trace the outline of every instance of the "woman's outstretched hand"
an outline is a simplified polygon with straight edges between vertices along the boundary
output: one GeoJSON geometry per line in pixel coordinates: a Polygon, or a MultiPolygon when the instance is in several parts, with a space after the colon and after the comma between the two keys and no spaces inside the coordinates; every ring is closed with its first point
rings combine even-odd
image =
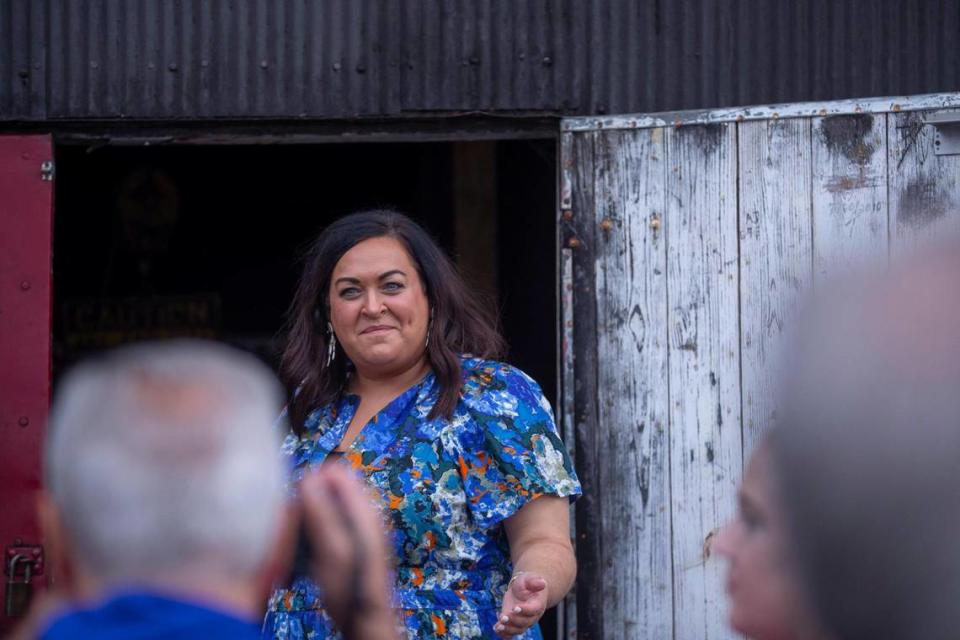
{"type": "Polygon", "coordinates": [[[505,593],[498,621],[494,629],[500,637],[508,638],[522,633],[539,621],[547,607],[547,580],[536,573],[528,572],[518,572],[512,579],[505,593]]]}

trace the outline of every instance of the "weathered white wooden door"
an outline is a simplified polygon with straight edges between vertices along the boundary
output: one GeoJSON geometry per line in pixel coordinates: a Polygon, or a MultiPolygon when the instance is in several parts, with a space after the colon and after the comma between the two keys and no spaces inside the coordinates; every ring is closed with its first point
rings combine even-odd
{"type": "Polygon", "coordinates": [[[804,287],[858,260],[897,253],[935,230],[960,229],[960,157],[935,154],[935,130],[924,118],[960,107],[960,94],[951,94],[656,115],[568,119],[562,125],[559,233],[563,295],[563,409],[565,428],[586,493],[576,508],[576,534],[580,569],[575,606],[568,606],[568,630],[573,638],[692,640],[736,637],[727,627],[722,560],[711,553],[711,538],[735,510],[735,493],[746,458],[763,429],[774,421],[771,366],[778,340],[804,287]]]}

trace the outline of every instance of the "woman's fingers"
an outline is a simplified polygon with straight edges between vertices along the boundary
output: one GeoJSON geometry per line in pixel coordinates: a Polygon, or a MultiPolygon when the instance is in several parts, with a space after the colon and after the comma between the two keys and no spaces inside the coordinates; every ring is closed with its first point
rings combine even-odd
{"type": "Polygon", "coordinates": [[[495,631],[502,637],[508,637],[517,635],[527,630],[536,622],[536,618],[521,621],[511,618],[507,623],[499,622],[495,628],[495,631]]]}
{"type": "Polygon", "coordinates": [[[512,620],[535,621],[543,614],[544,610],[538,606],[528,606],[524,607],[517,607],[507,616],[512,620]]]}
{"type": "Polygon", "coordinates": [[[528,599],[524,601],[519,600],[516,593],[512,593],[505,603],[494,629],[500,636],[506,638],[521,633],[529,628],[538,621],[545,611],[545,600],[544,585],[537,591],[525,589],[528,599]]]}

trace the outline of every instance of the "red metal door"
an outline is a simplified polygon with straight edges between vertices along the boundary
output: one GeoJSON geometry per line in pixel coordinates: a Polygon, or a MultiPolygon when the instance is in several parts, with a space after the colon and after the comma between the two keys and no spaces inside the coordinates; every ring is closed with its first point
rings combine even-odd
{"type": "MultiPolygon", "coordinates": [[[[4,559],[3,581],[7,583],[10,561],[15,553],[23,553],[31,559],[42,560],[42,541],[36,517],[36,494],[41,485],[41,457],[50,399],[51,343],[53,152],[51,138],[45,135],[0,136],[0,545],[4,559]]],[[[47,585],[41,562],[32,568],[34,593],[47,585]]],[[[4,607],[0,607],[0,632],[16,621],[6,617],[4,607]]],[[[18,575],[26,568],[20,561],[18,575]]]]}

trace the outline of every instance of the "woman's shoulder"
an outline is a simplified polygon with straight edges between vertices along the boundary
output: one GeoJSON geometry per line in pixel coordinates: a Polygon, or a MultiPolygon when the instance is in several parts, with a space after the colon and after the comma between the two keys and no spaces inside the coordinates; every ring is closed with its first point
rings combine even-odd
{"type": "Polygon", "coordinates": [[[462,379],[461,398],[468,408],[488,412],[500,413],[499,408],[514,413],[520,404],[541,407],[549,411],[549,406],[538,384],[522,370],[508,363],[469,356],[464,356],[462,360],[462,379]]]}
{"type": "Polygon", "coordinates": [[[480,392],[489,389],[500,389],[506,387],[514,387],[533,386],[539,390],[539,385],[528,375],[520,369],[506,362],[476,357],[468,354],[461,357],[462,377],[464,386],[480,392]]]}

